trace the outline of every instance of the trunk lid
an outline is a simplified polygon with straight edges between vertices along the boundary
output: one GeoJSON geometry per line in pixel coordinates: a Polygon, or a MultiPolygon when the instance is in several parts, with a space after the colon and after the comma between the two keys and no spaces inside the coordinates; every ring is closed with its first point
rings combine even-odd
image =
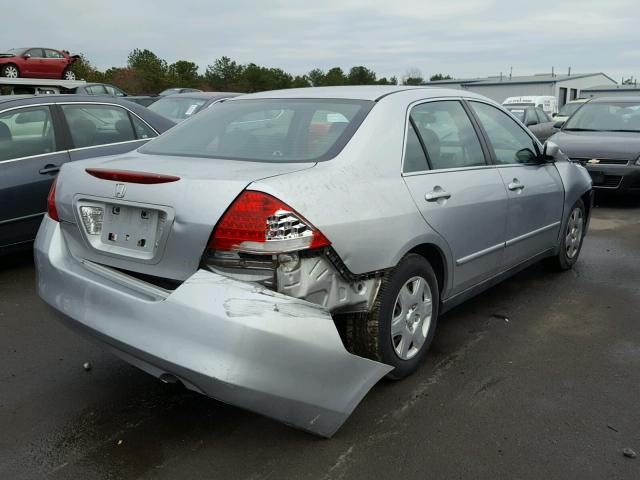
{"type": "Polygon", "coordinates": [[[56,202],[64,236],[73,255],[77,258],[139,273],[183,281],[196,271],[214,226],[235,198],[253,181],[312,168],[315,163],[271,163],[153,155],[132,152],[128,154],[66,164],[58,180],[56,192],[56,202]],[[163,183],[147,184],[100,179],[87,173],[87,168],[143,172],[180,177],[177,181],[163,183]],[[95,219],[102,208],[102,224],[100,229],[95,219]]]}

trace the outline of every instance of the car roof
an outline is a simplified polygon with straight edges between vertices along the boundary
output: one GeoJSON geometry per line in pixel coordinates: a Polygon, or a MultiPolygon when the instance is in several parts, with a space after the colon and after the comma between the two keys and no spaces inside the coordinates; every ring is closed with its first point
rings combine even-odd
{"type": "Polygon", "coordinates": [[[15,102],[15,106],[47,104],[63,102],[108,103],[113,103],[123,105],[129,107],[132,105],[140,106],[133,102],[126,100],[127,97],[118,97],[94,95],[70,94],[48,94],[46,95],[0,95],[0,109],[15,102]]]}
{"type": "Polygon", "coordinates": [[[600,97],[591,99],[589,103],[599,103],[614,102],[623,103],[627,102],[632,103],[640,103],[640,96],[621,96],[619,97],[600,97]]]}
{"type": "Polygon", "coordinates": [[[235,92],[185,92],[183,93],[177,93],[163,96],[162,98],[173,98],[180,97],[178,98],[197,99],[207,99],[205,100],[220,98],[228,98],[238,96],[243,94],[235,92]]]}
{"type": "Polygon", "coordinates": [[[365,86],[312,87],[292,89],[276,90],[243,95],[242,99],[248,99],[271,98],[278,99],[293,98],[316,98],[320,99],[324,98],[341,99],[366,100],[376,101],[386,96],[407,91],[411,91],[420,90],[424,91],[424,97],[455,96],[463,97],[482,98],[482,96],[463,90],[424,86],[397,86],[367,85],[365,86]]]}

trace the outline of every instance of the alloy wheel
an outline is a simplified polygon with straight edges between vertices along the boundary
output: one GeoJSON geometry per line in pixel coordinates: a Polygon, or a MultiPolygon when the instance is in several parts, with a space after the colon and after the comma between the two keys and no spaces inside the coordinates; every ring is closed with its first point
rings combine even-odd
{"type": "Polygon", "coordinates": [[[431,290],[427,281],[419,276],[414,276],[405,282],[397,296],[392,314],[391,331],[391,338],[394,349],[399,358],[403,360],[409,360],[416,356],[426,341],[432,319],[433,307],[431,290]]]}
{"type": "Polygon", "coordinates": [[[565,245],[567,257],[572,259],[577,255],[583,234],[584,224],[583,212],[580,208],[576,207],[572,211],[568,220],[567,228],[565,236],[565,245]]]}
{"type": "Polygon", "coordinates": [[[18,70],[15,66],[11,65],[9,65],[4,68],[4,76],[8,78],[18,78],[19,74],[18,70]]]}

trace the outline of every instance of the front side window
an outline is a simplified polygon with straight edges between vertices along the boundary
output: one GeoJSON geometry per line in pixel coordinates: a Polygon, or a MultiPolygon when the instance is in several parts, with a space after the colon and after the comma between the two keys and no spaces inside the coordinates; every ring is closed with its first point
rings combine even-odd
{"type": "MultiPolygon", "coordinates": [[[[194,118],[175,127],[138,150],[143,153],[179,156],[189,156],[265,162],[313,162],[327,160],[333,157],[344,147],[373,105],[371,101],[329,99],[257,99],[253,100],[235,100],[216,104],[216,108],[205,109],[194,118]]],[[[164,101],[160,100],[149,107],[164,101]]]]}
{"type": "Polygon", "coordinates": [[[52,153],[56,151],[55,133],[49,108],[45,106],[39,106],[12,110],[0,114],[0,161],[43,154],[52,153]]]}
{"type": "Polygon", "coordinates": [[[497,164],[518,164],[535,163],[537,158],[537,146],[534,140],[527,134],[523,128],[505,113],[497,108],[487,104],[472,101],[470,104],[477,115],[486,133],[495,156],[495,160],[497,164]]]}
{"type": "Polygon", "coordinates": [[[42,58],[44,57],[43,50],[41,49],[31,49],[27,51],[26,54],[30,55],[33,58],[42,58]]]}
{"type": "Polygon", "coordinates": [[[429,161],[432,169],[439,169],[481,166],[486,164],[483,152],[476,132],[465,110],[459,101],[436,101],[419,105],[413,108],[410,115],[426,148],[429,161]]]}
{"type": "Polygon", "coordinates": [[[44,49],[45,58],[54,59],[61,59],[65,57],[60,53],[54,50],[48,49],[44,49]]]}
{"type": "Polygon", "coordinates": [[[134,140],[136,136],[133,126],[127,111],[119,107],[107,105],[92,105],[81,104],[77,105],[62,105],[62,110],[67,121],[75,148],[79,148],[102,145],[134,140]]]}

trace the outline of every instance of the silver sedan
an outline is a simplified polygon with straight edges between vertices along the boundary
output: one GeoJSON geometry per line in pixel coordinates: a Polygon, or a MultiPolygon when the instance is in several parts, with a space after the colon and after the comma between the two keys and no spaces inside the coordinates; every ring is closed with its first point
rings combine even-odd
{"type": "Polygon", "coordinates": [[[440,314],[540,259],[559,269],[570,269],[578,259],[592,204],[591,179],[584,168],[570,161],[552,144],[542,145],[505,109],[481,96],[456,90],[373,86],[314,88],[258,93],[229,100],[186,121],[132,153],[65,164],[49,196],[48,209],[35,245],[39,294],[68,325],[96,339],[126,361],[160,378],[323,436],[332,436],[369,390],[383,376],[400,379],[414,372],[427,352],[440,314]]]}

